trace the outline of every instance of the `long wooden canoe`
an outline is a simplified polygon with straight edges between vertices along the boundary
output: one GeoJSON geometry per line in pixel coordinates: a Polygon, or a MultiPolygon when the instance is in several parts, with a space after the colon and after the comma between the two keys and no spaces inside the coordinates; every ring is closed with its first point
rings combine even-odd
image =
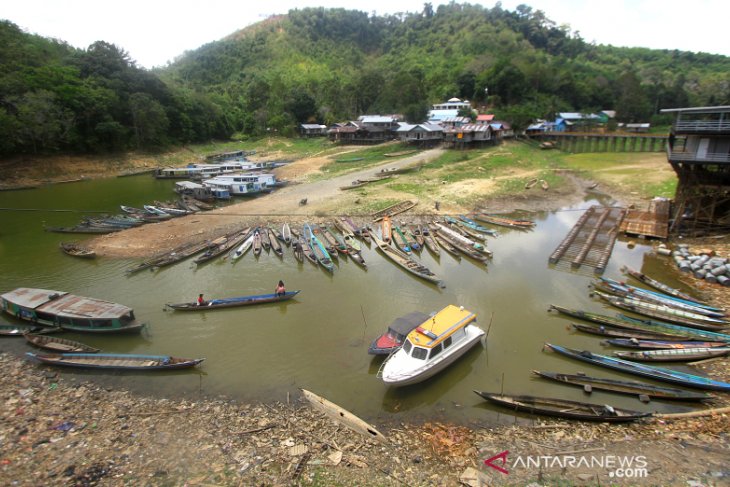
{"type": "Polygon", "coordinates": [[[380,251],[388,258],[395,263],[409,272],[421,278],[434,283],[441,287],[445,287],[443,281],[435,274],[423,265],[411,259],[405,254],[389,245],[373,234],[372,238],[380,251]]]}
{"type": "Polygon", "coordinates": [[[178,369],[192,367],[202,362],[204,358],[192,359],[175,357],[164,355],[111,354],[71,353],[43,354],[27,352],[26,356],[46,364],[79,368],[106,369],[148,371],[178,369]]]}
{"type": "Polygon", "coordinates": [[[173,304],[166,304],[166,306],[174,310],[181,311],[207,311],[217,309],[246,306],[284,301],[288,300],[296,296],[301,290],[289,291],[283,295],[271,294],[254,295],[228,298],[222,298],[209,300],[202,306],[197,304],[197,302],[192,302],[173,304]]]}
{"type": "Polygon", "coordinates": [[[324,245],[313,232],[312,227],[308,224],[304,224],[303,229],[304,237],[307,241],[317,262],[328,271],[332,273],[334,272],[334,265],[331,258],[324,245]]]}
{"type": "Polygon", "coordinates": [[[132,274],[147,269],[156,269],[168,266],[181,261],[210,248],[213,244],[212,242],[204,241],[193,244],[187,244],[180,246],[165,254],[154,257],[140,263],[134,267],[126,271],[127,274],[132,274]]]}
{"type": "Polygon", "coordinates": [[[59,337],[43,334],[26,333],[25,336],[26,341],[37,347],[57,352],[70,353],[96,353],[100,351],[98,348],[95,348],[80,342],[59,337]]]}
{"type": "Polygon", "coordinates": [[[705,347],[710,348],[725,347],[729,346],[727,342],[713,341],[679,341],[657,340],[650,340],[630,338],[615,338],[606,340],[606,344],[612,346],[643,350],[678,349],[705,347]]]}
{"type": "Polygon", "coordinates": [[[620,270],[633,278],[645,284],[666,294],[703,305],[707,305],[707,303],[693,297],[688,294],[652,278],[640,272],[631,269],[624,265],[620,270]]]}
{"type": "Polygon", "coordinates": [[[414,207],[417,203],[413,201],[407,200],[398,203],[390,206],[375,213],[372,216],[374,222],[380,221],[383,217],[387,216],[391,217],[395,215],[406,211],[414,207]]]}
{"type": "Polygon", "coordinates": [[[572,386],[580,387],[587,393],[591,393],[593,389],[638,396],[641,401],[647,403],[649,399],[654,398],[669,400],[697,401],[706,400],[712,398],[708,394],[649,384],[641,382],[590,377],[583,374],[573,375],[533,370],[532,372],[538,376],[572,386]]]}
{"type": "Polygon", "coordinates": [[[97,254],[93,250],[84,248],[73,242],[61,242],[59,246],[63,252],[67,254],[75,257],[91,259],[95,258],[97,254]]]}
{"type": "Polygon", "coordinates": [[[390,244],[392,237],[392,222],[389,216],[382,217],[381,226],[381,238],[385,243],[390,244]]]}
{"type": "Polygon", "coordinates": [[[623,359],[652,362],[681,362],[701,360],[710,358],[721,357],[730,354],[730,348],[726,347],[697,347],[693,348],[680,348],[649,350],[625,351],[620,351],[614,352],[614,355],[623,359]]]}
{"type": "Polygon", "coordinates": [[[476,213],[472,215],[474,219],[487,223],[500,226],[525,230],[532,229],[535,225],[535,221],[525,220],[519,220],[496,216],[497,215],[490,215],[482,213],[476,213]]]}
{"type": "Polygon", "coordinates": [[[513,410],[542,415],[585,421],[609,422],[614,423],[635,421],[653,414],[619,408],[603,404],[596,404],[565,400],[556,398],[550,398],[521,395],[516,396],[476,391],[473,391],[486,400],[513,410]]]}
{"type": "Polygon", "coordinates": [[[653,379],[693,388],[730,392],[730,383],[714,380],[710,378],[681,372],[663,367],[651,366],[617,358],[597,354],[587,351],[582,351],[547,343],[545,347],[571,358],[620,371],[653,379]]]}
{"type": "Polygon", "coordinates": [[[641,340],[660,340],[669,341],[674,340],[678,342],[684,340],[686,337],[668,335],[657,333],[646,332],[601,325],[596,323],[587,323],[583,324],[571,323],[571,326],[575,329],[582,332],[600,336],[618,339],[641,340]]]}
{"type": "Polygon", "coordinates": [[[328,400],[312,392],[305,389],[300,389],[307,400],[314,408],[331,418],[339,422],[350,429],[367,437],[384,443],[388,442],[387,437],[371,425],[347,410],[328,400]]]}
{"type": "Polygon", "coordinates": [[[202,254],[193,261],[197,265],[205,263],[241,244],[250,231],[250,228],[246,228],[222,238],[220,243],[207,249],[205,253],[202,254]]]}

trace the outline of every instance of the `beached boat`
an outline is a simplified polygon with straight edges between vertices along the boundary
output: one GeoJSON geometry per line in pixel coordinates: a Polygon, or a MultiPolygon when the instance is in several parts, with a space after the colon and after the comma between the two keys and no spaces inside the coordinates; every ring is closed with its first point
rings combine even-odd
{"type": "Polygon", "coordinates": [[[271,227],[267,227],[266,230],[269,236],[269,240],[271,248],[280,258],[283,258],[283,249],[280,240],[277,236],[275,231],[271,227]]]}
{"type": "Polygon", "coordinates": [[[724,311],[716,311],[700,306],[695,303],[668,295],[635,287],[621,282],[606,278],[600,277],[594,287],[601,290],[622,298],[631,298],[663,305],[697,314],[720,319],[725,317],[724,311]]]}
{"type": "Polygon", "coordinates": [[[685,340],[730,341],[730,335],[702,329],[658,321],[648,320],[641,320],[633,318],[620,314],[615,317],[566,308],[554,305],[550,305],[550,310],[555,310],[562,314],[584,320],[590,321],[608,327],[620,328],[625,330],[629,330],[657,334],[670,335],[685,340]]]}
{"type": "Polygon", "coordinates": [[[380,221],[383,217],[387,216],[391,217],[395,215],[406,211],[414,207],[417,203],[413,201],[407,200],[403,201],[395,204],[381,210],[373,214],[372,217],[374,222],[380,221]]]}
{"type": "Polygon", "coordinates": [[[285,245],[290,246],[292,241],[292,234],[290,226],[288,223],[284,223],[282,226],[281,234],[281,238],[285,244],[285,245]]]}
{"type": "Polygon", "coordinates": [[[292,247],[292,251],[293,255],[297,261],[302,262],[304,261],[304,253],[302,243],[300,243],[299,239],[297,239],[292,247]]]}
{"type": "Polygon", "coordinates": [[[484,227],[480,225],[475,221],[471,219],[464,215],[459,215],[460,222],[459,223],[460,225],[465,226],[475,231],[489,235],[494,237],[498,236],[498,231],[494,230],[484,227]]]}
{"type": "Polygon", "coordinates": [[[728,342],[712,341],[682,341],[660,340],[653,340],[630,338],[613,338],[605,341],[605,345],[642,350],[680,349],[704,347],[710,348],[725,347],[729,347],[728,342]]]}
{"type": "Polygon", "coordinates": [[[455,249],[460,253],[469,257],[482,263],[487,264],[489,255],[491,257],[491,252],[488,254],[478,250],[473,246],[474,242],[470,244],[461,239],[457,238],[451,233],[445,231],[438,226],[435,235],[437,240],[447,251],[451,252],[451,248],[455,249]],[[445,247],[447,243],[449,247],[445,247]]]}
{"type": "Polygon", "coordinates": [[[394,225],[392,234],[395,245],[403,252],[408,255],[412,254],[411,253],[411,247],[409,242],[399,225],[394,225]]]}
{"type": "Polygon", "coordinates": [[[593,293],[611,305],[618,308],[638,314],[690,327],[713,331],[722,331],[730,325],[727,321],[663,305],[632,298],[626,298],[616,297],[594,289],[593,293]]]}
{"type": "Polygon", "coordinates": [[[244,256],[247,251],[253,246],[254,237],[254,233],[252,231],[244,240],[241,244],[230,252],[229,256],[232,261],[235,261],[239,259],[244,256]]]}
{"type": "Polygon", "coordinates": [[[324,225],[313,225],[311,227],[313,235],[315,235],[324,246],[332,260],[339,259],[338,250],[338,245],[336,240],[332,234],[327,231],[324,225]]]}
{"type": "Polygon", "coordinates": [[[152,258],[142,262],[125,272],[128,274],[133,274],[142,270],[149,269],[156,269],[168,266],[186,259],[211,247],[216,244],[213,242],[205,241],[191,244],[185,244],[172,250],[172,251],[152,258]]]}
{"type": "Polygon", "coordinates": [[[606,356],[586,351],[582,351],[547,343],[545,347],[571,358],[631,374],[638,375],[660,381],[668,382],[687,387],[730,392],[730,383],[714,380],[710,378],[685,373],[666,368],[646,365],[613,357],[606,356]]]}
{"type": "Polygon", "coordinates": [[[98,299],[79,296],[60,291],[31,288],[18,288],[0,296],[2,307],[7,313],[35,324],[53,327],[60,327],[66,330],[95,333],[139,332],[144,325],[135,319],[133,310],[127,306],[98,299]]]}
{"type": "Polygon", "coordinates": [[[425,248],[425,237],[423,234],[422,228],[420,224],[413,224],[407,226],[411,237],[415,240],[419,247],[412,246],[415,250],[419,250],[425,248]]]}
{"type": "Polygon", "coordinates": [[[260,227],[259,230],[262,248],[268,253],[270,251],[271,247],[271,243],[269,237],[268,231],[267,231],[266,227],[260,227]]]}
{"type": "Polygon", "coordinates": [[[304,237],[307,241],[313,253],[315,258],[320,265],[330,272],[334,272],[334,265],[328,252],[324,245],[315,234],[312,227],[308,224],[304,224],[303,229],[304,237]]]}
{"type": "Polygon", "coordinates": [[[455,305],[448,305],[423,322],[408,334],[402,347],[387,358],[377,374],[387,385],[402,386],[414,384],[430,378],[453,363],[473,347],[480,343],[485,334],[482,329],[473,324],[476,319],[476,314],[455,305]]]}
{"type": "Polygon", "coordinates": [[[14,324],[0,323],[0,336],[11,337],[21,337],[28,333],[36,333],[44,330],[49,328],[44,327],[21,324],[17,325],[14,324]]]}
{"type": "Polygon", "coordinates": [[[397,318],[388,326],[387,331],[374,340],[369,347],[368,353],[372,355],[388,355],[403,345],[407,335],[414,329],[426,321],[431,316],[421,312],[415,311],[397,318]]]}
{"type": "Polygon", "coordinates": [[[223,254],[240,245],[248,235],[250,231],[250,227],[244,229],[219,239],[213,242],[214,245],[210,246],[207,250],[193,261],[197,265],[199,265],[209,261],[223,254]]]}
{"type": "Polygon", "coordinates": [[[536,185],[538,181],[538,179],[536,178],[531,178],[525,185],[525,189],[530,189],[536,185]]]}
{"type": "Polygon", "coordinates": [[[312,392],[305,389],[300,389],[302,393],[312,406],[332,419],[342,424],[352,430],[359,433],[368,438],[374,439],[384,443],[388,442],[387,437],[373,426],[347,410],[328,400],[312,392]]]}
{"type": "Polygon", "coordinates": [[[455,241],[460,245],[456,248],[460,246],[480,252],[488,256],[492,257],[492,252],[486,249],[485,245],[479,242],[477,242],[465,236],[465,235],[446,225],[436,222],[435,224],[437,231],[450,241],[453,245],[455,241]]]}
{"type": "Polygon", "coordinates": [[[124,212],[130,214],[142,214],[146,212],[145,210],[133,207],[122,205],[120,205],[120,209],[124,212]]]}
{"type": "Polygon", "coordinates": [[[680,362],[695,361],[724,356],[730,354],[730,348],[726,347],[696,347],[694,348],[680,348],[649,350],[625,351],[615,351],[614,355],[623,359],[640,361],[655,362],[680,362]]]}
{"type": "Polygon", "coordinates": [[[59,246],[63,252],[71,256],[89,259],[92,259],[96,257],[95,251],[81,247],[77,243],[69,242],[68,243],[60,242],[59,246]]]}
{"type": "Polygon", "coordinates": [[[420,230],[424,240],[424,245],[427,247],[429,251],[433,252],[436,256],[440,256],[440,250],[439,245],[433,234],[432,234],[428,225],[419,225],[420,230]]]}
{"type": "Polygon", "coordinates": [[[596,323],[589,323],[581,324],[571,323],[571,327],[578,331],[594,335],[611,338],[637,340],[660,340],[669,341],[673,340],[680,341],[685,340],[685,337],[668,335],[657,333],[646,332],[601,325],[596,323]]]}
{"type": "Polygon", "coordinates": [[[303,235],[299,235],[297,239],[299,245],[305,258],[313,264],[318,266],[318,262],[309,242],[305,239],[303,235]]]}
{"type": "Polygon", "coordinates": [[[255,295],[227,298],[222,298],[209,300],[202,306],[195,302],[190,302],[174,304],[166,304],[167,307],[177,311],[207,311],[217,309],[246,306],[285,301],[291,299],[297,295],[301,291],[287,291],[284,295],[270,294],[255,295]]]}
{"type": "Polygon", "coordinates": [[[392,237],[392,230],[393,232],[392,222],[389,216],[382,217],[381,226],[381,238],[385,243],[390,244],[392,237]]]}
{"type": "Polygon", "coordinates": [[[533,370],[532,372],[541,377],[569,385],[579,387],[589,394],[595,389],[617,393],[637,396],[643,402],[647,402],[652,398],[667,400],[698,401],[710,399],[712,397],[704,393],[655,385],[641,382],[591,377],[581,374],[574,375],[539,371],[533,370]]]}
{"type": "Polygon", "coordinates": [[[440,234],[434,230],[431,234],[434,239],[439,245],[441,247],[453,256],[458,260],[460,260],[462,255],[458,248],[457,248],[440,234]]]}
{"type": "Polygon", "coordinates": [[[380,251],[392,261],[409,272],[421,278],[434,283],[441,287],[445,286],[439,277],[423,265],[411,259],[399,250],[392,247],[378,238],[373,233],[372,238],[380,251]]]}
{"type": "Polygon", "coordinates": [[[156,207],[153,205],[143,205],[144,210],[149,213],[154,215],[165,216],[171,216],[171,214],[161,209],[156,207]]]}
{"type": "Polygon", "coordinates": [[[475,213],[472,217],[476,220],[491,224],[509,228],[514,228],[523,230],[527,230],[531,229],[535,226],[535,222],[528,220],[522,220],[514,219],[481,213],[475,213]]]}
{"type": "Polygon", "coordinates": [[[348,247],[344,241],[341,235],[334,230],[331,226],[327,225],[323,225],[323,232],[327,237],[328,241],[334,240],[335,246],[337,251],[346,256],[349,252],[348,247]]]}
{"type": "Polygon", "coordinates": [[[166,355],[109,354],[72,353],[42,354],[27,352],[26,356],[45,364],[81,368],[128,370],[144,371],[180,369],[196,366],[204,360],[203,358],[193,359],[173,357],[166,355]]]}
{"type": "Polygon", "coordinates": [[[44,227],[45,231],[57,233],[70,233],[93,234],[105,234],[120,231],[124,228],[109,226],[97,226],[86,224],[81,224],[70,227],[44,227]]]}
{"type": "Polygon", "coordinates": [[[708,304],[687,294],[675,288],[673,288],[642,273],[631,269],[626,266],[622,266],[621,271],[627,274],[631,277],[649,286],[662,292],[662,293],[677,297],[685,300],[694,302],[701,305],[706,305],[708,304]]]}
{"type": "Polygon", "coordinates": [[[27,342],[37,347],[57,352],[68,353],[96,353],[100,351],[98,348],[95,348],[80,342],[46,334],[27,333],[24,335],[27,342]]]}
{"type": "Polygon", "coordinates": [[[252,244],[253,252],[254,256],[258,257],[261,253],[262,249],[262,238],[260,229],[257,227],[253,233],[253,240],[252,244]]]}
{"type": "Polygon", "coordinates": [[[596,404],[565,400],[556,398],[548,398],[523,395],[517,396],[475,391],[474,392],[489,402],[518,411],[534,414],[586,421],[608,422],[612,423],[629,422],[650,416],[653,414],[619,408],[604,404],[596,404]]]}

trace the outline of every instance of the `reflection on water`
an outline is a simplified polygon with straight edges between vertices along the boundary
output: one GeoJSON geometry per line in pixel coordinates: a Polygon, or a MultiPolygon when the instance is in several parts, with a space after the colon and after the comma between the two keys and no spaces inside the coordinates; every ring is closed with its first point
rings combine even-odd
{"type": "MultiPolygon", "coordinates": [[[[128,260],[99,259],[95,262],[70,258],[59,251],[57,244],[70,236],[42,232],[43,224],[63,226],[76,224],[82,213],[3,212],[0,230],[0,291],[23,286],[62,290],[122,303],[134,308],[137,317],[150,325],[141,336],[96,336],[72,334],[68,337],[111,352],[163,354],[206,358],[199,371],[175,374],[106,374],[63,370],[63,375],[160,395],[226,395],[245,400],[281,400],[301,387],[314,391],[365,418],[442,417],[453,420],[495,421],[504,418],[471,391],[478,390],[584,399],[584,392],[531,378],[533,369],[567,373],[581,371],[605,378],[620,375],[540,351],[545,341],[576,348],[607,352],[595,337],[565,331],[570,320],[546,312],[550,303],[608,314],[615,313],[588,296],[590,273],[550,268],[548,258],[586,208],[600,201],[593,199],[565,211],[529,215],[538,222],[534,231],[500,229],[500,237],[487,240],[494,257],[486,267],[467,258],[457,259],[443,251],[439,258],[426,251],[415,257],[445,280],[444,290],[417,278],[385,259],[374,247],[362,246],[367,270],[341,256],[333,276],[308,262],[298,263],[288,249],[283,259],[265,252],[256,260],[250,252],[237,262],[217,260],[196,268],[188,260],[164,269],[127,276],[124,271],[136,263],[128,260]],[[367,354],[368,345],[395,318],[415,309],[429,314],[449,304],[461,305],[477,314],[478,326],[490,331],[485,344],[470,351],[446,371],[422,383],[402,389],[388,387],[374,376],[382,360],[367,354]],[[271,293],[280,278],[290,290],[302,290],[295,300],[276,304],[197,313],[165,311],[164,304],[191,301],[202,292],[209,298],[271,293]]],[[[119,204],[138,206],[155,199],[171,199],[173,182],[143,176],[51,186],[41,189],[0,194],[0,207],[35,208],[61,208],[115,212],[119,204]]],[[[667,273],[663,258],[644,256],[649,247],[640,244],[632,249],[619,239],[604,276],[621,279],[619,268],[624,264],[664,279],[667,273]]],[[[634,398],[595,393],[590,400],[641,410],[668,410],[669,406],[659,401],[644,405],[634,398]]],[[[18,353],[29,350],[23,340],[0,339],[0,348],[18,353]]],[[[605,205],[613,202],[598,196],[605,205]]]]}

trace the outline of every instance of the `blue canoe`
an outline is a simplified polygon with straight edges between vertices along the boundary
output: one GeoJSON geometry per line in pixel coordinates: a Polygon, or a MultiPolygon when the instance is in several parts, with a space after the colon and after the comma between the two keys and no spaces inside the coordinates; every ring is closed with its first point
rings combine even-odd
{"type": "Polygon", "coordinates": [[[571,358],[627,373],[646,377],[657,380],[694,388],[730,392],[730,383],[718,381],[709,378],[685,373],[666,368],[645,365],[630,361],[593,353],[588,351],[583,351],[546,343],[545,346],[554,351],[571,358]]]}
{"type": "Polygon", "coordinates": [[[166,306],[174,310],[185,311],[205,311],[215,309],[235,307],[284,301],[291,299],[298,294],[300,290],[286,292],[282,295],[272,294],[267,294],[215,299],[210,300],[201,305],[196,302],[192,302],[173,304],[166,304],[166,306]]]}

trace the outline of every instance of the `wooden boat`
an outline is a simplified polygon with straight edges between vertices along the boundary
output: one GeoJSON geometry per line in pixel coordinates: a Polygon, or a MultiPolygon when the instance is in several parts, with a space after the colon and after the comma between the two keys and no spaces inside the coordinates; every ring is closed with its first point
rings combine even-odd
{"type": "Polygon", "coordinates": [[[647,377],[655,380],[673,383],[687,387],[728,392],[730,388],[730,383],[718,381],[709,378],[685,373],[662,367],[651,366],[621,359],[568,348],[546,343],[545,347],[571,358],[631,374],[647,377]]]}
{"type": "Polygon", "coordinates": [[[402,346],[384,362],[377,375],[388,385],[399,386],[411,385],[427,379],[448,367],[473,347],[480,343],[485,334],[483,330],[475,325],[476,314],[461,307],[449,305],[428,318],[408,334],[402,346]]]}
{"type": "Polygon", "coordinates": [[[96,353],[101,350],[87,345],[80,342],[44,334],[25,333],[25,337],[26,341],[37,347],[57,352],[68,353],[96,353]]]}
{"type": "Polygon", "coordinates": [[[486,400],[513,410],[535,414],[585,421],[608,422],[612,423],[629,422],[650,416],[653,413],[646,413],[619,408],[603,404],[596,404],[553,398],[547,398],[524,395],[516,396],[476,391],[474,392],[486,400]]]}
{"type": "Polygon", "coordinates": [[[496,237],[498,236],[498,232],[494,230],[484,227],[478,224],[478,223],[464,215],[459,215],[460,222],[458,222],[460,225],[465,226],[475,231],[496,237]]]}
{"type": "Polygon", "coordinates": [[[215,243],[204,241],[197,243],[183,245],[174,249],[170,252],[152,258],[142,262],[136,266],[126,271],[127,274],[132,274],[147,269],[152,269],[164,267],[188,258],[207,249],[215,243]]]}
{"type": "Polygon", "coordinates": [[[725,317],[725,313],[721,311],[715,311],[697,305],[691,302],[656,292],[634,287],[611,279],[600,277],[594,287],[613,295],[623,298],[630,298],[663,305],[670,307],[713,318],[721,319],[725,317]]]}
{"type": "Polygon", "coordinates": [[[653,340],[630,338],[613,338],[605,341],[605,344],[617,347],[645,350],[682,349],[704,347],[710,348],[725,347],[729,346],[727,342],[699,341],[682,341],[660,340],[653,340]]]}
{"type": "Polygon", "coordinates": [[[50,354],[40,354],[28,352],[27,356],[46,364],[82,368],[129,370],[143,371],[181,369],[195,366],[202,362],[204,358],[192,359],[175,357],[164,355],[111,354],[68,353],[50,354]]]}
{"type": "Polygon", "coordinates": [[[605,337],[609,337],[618,339],[641,340],[660,340],[669,341],[673,340],[680,341],[684,340],[684,337],[645,332],[600,325],[596,323],[591,323],[581,324],[571,323],[571,327],[582,332],[605,337]]]}
{"type": "Polygon", "coordinates": [[[473,229],[461,221],[449,216],[444,217],[444,219],[447,224],[445,227],[462,236],[475,241],[486,241],[486,234],[473,229]]]}
{"type": "Polygon", "coordinates": [[[334,265],[330,256],[326,248],[313,232],[313,228],[308,224],[304,224],[303,228],[304,236],[308,243],[317,262],[328,271],[332,273],[334,272],[334,265]]]}
{"type": "Polygon", "coordinates": [[[297,261],[302,262],[304,261],[304,253],[302,245],[302,242],[301,244],[298,238],[297,241],[296,239],[292,248],[292,252],[294,256],[297,261]]]}
{"type": "Polygon", "coordinates": [[[153,205],[143,205],[144,210],[149,213],[154,215],[165,216],[171,216],[171,214],[166,212],[163,210],[158,208],[153,205]]]}
{"type": "Polygon", "coordinates": [[[458,249],[441,235],[434,231],[431,235],[442,248],[452,255],[458,260],[460,260],[462,255],[458,249]]]}
{"type": "Polygon", "coordinates": [[[382,217],[381,226],[381,238],[385,243],[390,244],[392,237],[392,222],[389,216],[382,217]]]}
{"type": "Polygon", "coordinates": [[[536,185],[538,181],[538,179],[536,178],[531,178],[525,185],[525,189],[530,189],[536,185]]]}
{"type": "Polygon", "coordinates": [[[124,212],[130,214],[141,214],[146,212],[145,210],[133,207],[122,205],[120,205],[120,209],[124,212]]]}
{"type": "Polygon", "coordinates": [[[456,249],[460,253],[465,255],[486,265],[488,261],[488,254],[486,254],[477,250],[473,247],[463,241],[456,238],[451,234],[444,231],[439,227],[436,231],[436,236],[437,240],[447,251],[451,252],[450,248],[456,249]],[[445,247],[447,243],[449,247],[445,247]]]}
{"type": "Polygon", "coordinates": [[[440,223],[435,223],[438,232],[452,244],[461,250],[462,248],[471,249],[482,253],[488,256],[492,256],[492,252],[486,249],[484,245],[469,238],[449,227],[440,223]]]}
{"type": "Polygon", "coordinates": [[[81,247],[76,243],[71,242],[67,243],[61,242],[59,246],[63,252],[69,255],[76,257],[91,259],[95,258],[96,254],[94,250],[86,249],[81,247]]]}
{"type": "Polygon", "coordinates": [[[416,202],[407,200],[395,204],[376,212],[372,216],[374,222],[380,221],[383,217],[387,216],[391,217],[395,215],[406,211],[416,206],[416,202]]]}
{"type": "Polygon", "coordinates": [[[297,239],[303,254],[305,258],[313,264],[318,266],[318,262],[316,258],[314,253],[311,248],[309,242],[308,243],[302,234],[297,239]]]}
{"type": "Polygon", "coordinates": [[[227,298],[222,298],[209,300],[202,306],[198,305],[197,302],[192,302],[173,304],[166,304],[167,307],[177,311],[207,311],[217,309],[256,305],[261,304],[284,301],[291,299],[297,295],[301,291],[287,291],[284,295],[270,294],[255,295],[227,298]]]}
{"type": "Polygon", "coordinates": [[[373,233],[372,238],[380,251],[392,261],[409,272],[421,278],[434,283],[440,287],[444,287],[444,285],[440,278],[423,265],[414,261],[399,250],[392,247],[378,238],[373,233]]]}
{"type": "Polygon", "coordinates": [[[408,255],[412,254],[411,253],[411,247],[408,240],[399,225],[393,225],[393,240],[396,246],[403,252],[408,255]]]}
{"type": "Polygon", "coordinates": [[[361,237],[361,228],[349,217],[341,217],[337,222],[340,226],[341,230],[346,227],[357,237],[361,237]]]}
{"type": "Polygon", "coordinates": [[[324,246],[329,254],[330,258],[334,260],[339,258],[338,251],[338,245],[336,240],[332,234],[326,230],[326,226],[312,226],[312,232],[319,240],[324,246]]]}
{"type": "Polygon", "coordinates": [[[279,238],[277,238],[276,234],[272,228],[268,227],[266,230],[268,233],[271,249],[281,258],[283,258],[283,249],[279,238]]]}
{"type": "Polygon", "coordinates": [[[388,443],[387,437],[376,429],[376,428],[350,412],[314,393],[304,389],[300,389],[305,397],[313,407],[333,419],[341,423],[348,428],[365,436],[379,441],[383,443],[388,443]]]}
{"type": "Polygon", "coordinates": [[[52,327],[60,327],[66,330],[95,333],[139,332],[144,325],[135,319],[133,310],[127,306],[98,299],[79,296],[60,291],[30,288],[18,288],[0,296],[2,307],[7,313],[35,324],[52,327]]]}
{"type": "Polygon", "coordinates": [[[284,223],[282,226],[281,237],[284,243],[288,246],[291,244],[292,240],[292,234],[291,229],[288,223],[284,223]]]}
{"type": "Polygon", "coordinates": [[[269,252],[271,248],[271,243],[270,241],[268,232],[266,227],[262,227],[264,228],[259,228],[259,230],[261,241],[262,248],[267,252],[269,252]]]}
{"type": "Polygon", "coordinates": [[[422,249],[425,245],[425,238],[423,234],[421,225],[417,224],[414,224],[407,227],[411,236],[415,240],[419,247],[415,249],[417,250],[422,249]]]}
{"type": "Polygon", "coordinates": [[[535,222],[528,220],[519,220],[496,216],[497,215],[490,215],[483,213],[476,213],[472,215],[474,219],[487,223],[500,226],[524,230],[531,229],[535,226],[535,222]]]}
{"type": "Polygon", "coordinates": [[[430,316],[421,312],[415,311],[397,318],[388,326],[387,331],[374,340],[369,346],[368,353],[372,355],[388,355],[402,346],[408,334],[414,329],[429,319],[430,316]]]}
{"type": "Polygon", "coordinates": [[[72,227],[44,227],[45,232],[46,231],[57,233],[71,233],[94,234],[106,234],[123,230],[119,227],[105,226],[96,226],[80,224],[72,227]]]}
{"type": "Polygon", "coordinates": [[[254,256],[258,257],[261,253],[262,249],[262,242],[261,231],[257,226],[253,233],[253,241],[252,245],[254,256]]]}
{"type": "Polygon", "coordinates": [[[624,265],[620,270],[633,278],[649,286],[662,292],[662,293],[677,297],[685,300],[694,302],[701,305],[706,305],[708,304],[691,296],[690,295],[679,290],[671,287],[642,273],[631,269],[624,265]]]}
{"type": "Polygon", "coordinates": [[[657,362],[678,362],[695,361],[724,356],[730,354],[730,348],[726,347],[697,347],[693,348],[678,348],[650,350],[626,351],[620,351],[614,352],[615,356],[625,359],[630,360],[657,362]]]}
{"type": "Polygon", "coordinates": [[[424,239],[424,243],[428,250],[432,252],[437,256],[440,256],[440,250],[439,245],[433,234],[432,234],[428,225],[419,226],[424,239]]]}
{"type": "Polygon", "coordinates": [[[17,325],[2,323],[0,326],[0,336],[13,337],[21,337],[28,333],[38,332],[44,329],[44,327],[25,325],[17,325]]]}
{"type": "Polygon", "coordinates": [[[361,180],[357,179],[359,180],[355,180],[349,185],[345,186],[341,186],[339,189],[344,191],[359,188],[364,186],[370,183],[370,181],[365,181],[361,180]]]}
{"type": "Polygon", "coordinates": [[[638,314],[690,327],[714,331],[720,331],[726,328],[730,325],[727,321],[674,308],[633,298],[624,298],[616,297],[594,289],[594,293],[609,304],[615,307],[638,314]]]}
{"type": "Polygon", "coordinates": [[[254,236],[254,232],[249,232],[248,236],[244,240],[238,247],[232,250],[229,254],[230,260],[235,261],[244,256],[247,251],[253,246],[254,236]]]}
{"type": "Polygon", "coordinates": [[[538,376],[572,386],[581,387],[585,392],[590,394],[593,389],[608,391],[616,393],[638,396],[642,402],[647,402],[652,398],[667,400],[698,401],[710,399],[712,397],[704,393],[688,391],[681,389],[659,386],[641,382],[590,377],[583,374],[574,375],[539,371],[531,371],[538,376]]]}
{"type": "Polygon", "coordinates": [[[223,254],[240,245],[249,233],[251,228],[246,228],[228,236],[220,238],[218,243],[209,247],[206,251],[194,260],[195,265],[199,265],[209,261],[223,254]]]}
{"type": "Polygon", "coordinates": [[[343,255],[347,255],[349,252],[348,247],[344,241],[341,235],[336,232],[330,225],[324,225],[323,230],[324,234],[328,236],[328,242],[330,239],[334,239],[336,250],[343,255]]]}
{"type": "Polygon", "coordinates": [[[620,314],[615,318],[609,316],[577,310],[569,309],[551,304],[549,310],[555,310],[562,314],[580,319],[597,323],[604,326],[642,332],[655,333],[677,337],[683,340],[700,340],[723,341],[730,341],[730,335],[696,328],[683,326],[659,321],[645,320],[639,320],[620,314]]]}

